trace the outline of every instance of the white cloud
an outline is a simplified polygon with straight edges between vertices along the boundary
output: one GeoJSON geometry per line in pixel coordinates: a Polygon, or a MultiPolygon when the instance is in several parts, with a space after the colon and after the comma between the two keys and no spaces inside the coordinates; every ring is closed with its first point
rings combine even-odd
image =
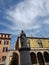
{"type": "MultiPolygon", "coordinates": [[[[12,30],[23,30],[21,29],[26,30],[31,30],[34,29],[32,30],[36,29],[34,30],[39,29],[41,28],[41,24],[39,24],[37,20],[35,23],[34,18],[38,16],[43,16],[41,17],[48,15],[49,13],[49,0],[24,0],[24,1],[17,4],[16,5],[13,9],[11,9],[7,10],[6,14],[8,15],[4,18],[8,18],[6,19],[11,20],[14,25],[10,27],[12,30]]],[[[40,21],[39,20],[39,22],[40,22],[40,21]]]]}
{"type": "Polygon", "coordinates": [[[49,19],[48,19],[46,20],[45,20],[44,24],[49,24],[49,19]]]}

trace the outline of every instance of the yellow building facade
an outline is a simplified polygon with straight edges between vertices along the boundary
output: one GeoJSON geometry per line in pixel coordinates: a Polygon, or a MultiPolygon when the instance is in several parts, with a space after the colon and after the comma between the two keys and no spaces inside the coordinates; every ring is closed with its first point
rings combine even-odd
{"type": "MultiPolygon", "coordinates": [[[[27,45],[29,45],[31,49],[34,48],[49,48],[49,38],[44,38],[32,37],[27,37],[27,45]]],[[[15,48],[17,49],[17,47],[20,48],[21,48],[20,38],[18,37],[15,48]],[[18,47],[18,46],[19,46],[20,47],[18,47]]]]}
{"type": "MultiPolygon", "coordinates": [[[[49,38],[45,38],[33,37],[27,37],[27,46],[30,47],[30,52],[29,50],[30,54],[31,62],[33,65],[49,65],[49,38]]],[[[21,47],[20,37],[18,37],[15,47],[16,50],[19,50],[21,47]]]]}

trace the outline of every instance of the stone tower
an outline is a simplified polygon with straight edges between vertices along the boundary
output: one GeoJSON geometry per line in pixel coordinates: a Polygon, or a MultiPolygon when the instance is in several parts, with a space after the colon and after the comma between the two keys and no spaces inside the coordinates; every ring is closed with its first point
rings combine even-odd
{"type": "Polygon", "coordinates": [[[30,49],[27,45],[27,41],[26,34],[22,31],[21,30],[20,38],[21,44],[21,48],[19,49],[20,53],[20,65],[31,65],[30,52],[29,54],[30,49]]]}

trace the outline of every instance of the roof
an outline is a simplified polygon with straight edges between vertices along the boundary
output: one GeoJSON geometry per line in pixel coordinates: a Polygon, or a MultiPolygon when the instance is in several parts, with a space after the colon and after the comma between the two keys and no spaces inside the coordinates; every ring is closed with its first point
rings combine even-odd
{"type": "Polygon", "coordinates": [[[4,33],[0,33],[0,34],[4,34],[7,35],[5,34],[10,35],[12,34],[4,33]]]}
{"type": "MultiPolygon", "coordinates": [[[[45,37],[28,37],[26,38],[35,39],[49,39],[49,38],[45,37]]],[[[20,38],[19,36],[18,38],[20,38]]]]}
{"type": "Polygon", "coordinates": [[[43,37],[28,37],[26,38],[37,39],[49,39],[49,38],[43,37]]]}

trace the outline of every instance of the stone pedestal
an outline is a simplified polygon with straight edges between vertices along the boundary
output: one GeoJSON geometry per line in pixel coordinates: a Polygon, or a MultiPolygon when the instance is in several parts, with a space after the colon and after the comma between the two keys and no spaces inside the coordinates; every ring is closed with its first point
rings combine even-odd
{"type": "Polygon", "coordinates": [[[30,54],[29,52],[30,48],[21,48],[20,50],[19,48],[20,54],[20,65],[31,65],[31,61],[30,54]]]}
{"type": "Polygon", "coordinates": [[[30,52],[30,48],[28,48],[27,44],[27,40],[26,35],[22,30],[20,36],[21,48],[19,49],[20,53],[20,65],[31,65],[31,60],[29,50],[30,52]]]}

